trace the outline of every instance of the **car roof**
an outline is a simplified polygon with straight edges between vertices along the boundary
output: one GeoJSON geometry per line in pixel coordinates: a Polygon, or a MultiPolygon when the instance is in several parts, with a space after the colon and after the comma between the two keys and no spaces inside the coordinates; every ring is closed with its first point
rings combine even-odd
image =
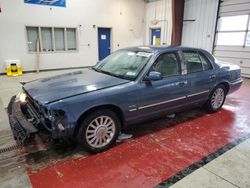
{"type": "Polygon", "coordinates": [[[139,46],[126,48],[125,50],[137,51],[141,51],[151,53],[157,53],[169,51],[176,50],[192,50],[197,51],[197,50],[199,51],[203,49],[195,48],[180,46],[169,46],[165,45],[155,46],[147,45],[149,46],[139,46]]]}

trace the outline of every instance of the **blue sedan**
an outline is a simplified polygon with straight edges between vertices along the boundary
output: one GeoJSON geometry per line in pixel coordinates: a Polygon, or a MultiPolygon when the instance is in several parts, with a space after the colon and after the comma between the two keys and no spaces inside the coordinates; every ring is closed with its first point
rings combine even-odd
{"type": "Polygon", "coordinates": [[[118,137],[121,131],[125,126],[137,123],[160,116],[177,112],[195,106],[204,106],[209,113],[217,112],[222,106],[227,95],[239,89],[242,83],[240,66],[220,64],[211,54],[204,50],[200,49],[180,47],[160,47],[140,46],[116,51],[93,67],[70,73],[43,79],[36,80],[28,83],[23,83],[23,91],[16,96],[13,96],[8,107],[9,117],[12,130],[15,138],[24,145],[32,141],[36,134],[46,134],[55,139],[74,139],[87,150],[91,152],[101,152],[111,147],[118,137]]]}

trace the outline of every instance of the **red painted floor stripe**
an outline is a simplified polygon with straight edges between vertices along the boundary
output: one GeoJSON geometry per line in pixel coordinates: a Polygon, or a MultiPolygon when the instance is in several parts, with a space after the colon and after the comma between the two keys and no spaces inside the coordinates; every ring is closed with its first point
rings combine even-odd
{"type": "MultiPolygon", "coordinates": [[[[33,187],[102,187],[151,187],[156,185],[199,160],[232,141],[250,132],[249,107],[249,102],[231,98],[220,112],[210,115],[205,115],[146,135],[129,141],[116,146],[106,152],[90,156],[82,159],[72,160],[43,169],[37,172],[29,172],[29,176],[33,187]]],[[[239,97],[239,94],[233,97],[239,97]]]]}

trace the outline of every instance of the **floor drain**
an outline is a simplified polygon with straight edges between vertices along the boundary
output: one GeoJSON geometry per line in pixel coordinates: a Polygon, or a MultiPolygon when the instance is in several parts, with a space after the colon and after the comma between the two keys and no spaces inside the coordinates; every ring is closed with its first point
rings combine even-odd
{"type": "Polygon", "coordinates": [[[1,148],[0,150],[0,154],[3,153],[15,150],[16,150],[20,147],[16,144],[5,148],[1,148]]]}

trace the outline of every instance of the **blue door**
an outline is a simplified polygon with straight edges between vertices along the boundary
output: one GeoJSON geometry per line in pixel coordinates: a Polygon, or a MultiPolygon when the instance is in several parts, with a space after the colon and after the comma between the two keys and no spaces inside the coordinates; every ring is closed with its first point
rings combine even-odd
{"type": "Polygon", "coordinates": [[[109,54],[110,56],[111,48],[111,40],[110,42],[111,36],[111,29],[109,28],[98,28],[98,44],[99,56],[99,60],[101,60],[108,56],[109,54]]]}
{"type": "Polygon", "coordinates": [[[161,29],[157,28],[158,29],[151,29],[151,45],[160,45],[161,43],[161,29]]]}
{"type": "Polygon", "coordinates": [[[204,54],[199,53],[196,51],[184,51],[183,54],[184,59],[186,63],[187,69],[186,79],[188,83],[187,84],[188,88],[187,92],[188,98],[188,102],[192,103],[201,101],[206,100],[208,99],[210,91],[215,87],[216,81],[216,73],[211,64],[204,54]]]}
{"type": "Polygon", "coordinates": [[[182,107],[187,104],[186,101],[186,95],[185,90],[187,89],[186,83],[185,76],[181,74],[181,66],[177,52],[172,52],[170,53],[166,53],[159,56],[151,68],[149,72],[152,71],[156,71],[161,73],[163,78],[162,80],[148,82],[146,81],[140,83],[138,90],[138,96],[140,96],[138,99],[138,108],[140,113],[138,115],[138,119],[147,117],[158,114],[163,112],[166,113],[171,112],[175,109],[182,107]]]}

